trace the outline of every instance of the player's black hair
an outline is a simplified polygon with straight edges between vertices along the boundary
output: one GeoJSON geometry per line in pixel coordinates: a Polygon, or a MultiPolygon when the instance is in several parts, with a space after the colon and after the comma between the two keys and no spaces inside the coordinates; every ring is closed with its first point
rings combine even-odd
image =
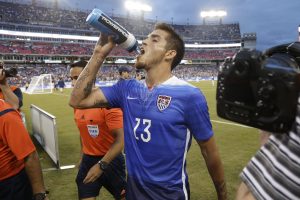
{"type": "Polygon", "coordinates": [[[81,61],[78,61],[69,65],[71,69],[72,68],[77,67],[86,68],[84,67],[88,64],[87,63],[85,60],[79,60],[81,61]]]}

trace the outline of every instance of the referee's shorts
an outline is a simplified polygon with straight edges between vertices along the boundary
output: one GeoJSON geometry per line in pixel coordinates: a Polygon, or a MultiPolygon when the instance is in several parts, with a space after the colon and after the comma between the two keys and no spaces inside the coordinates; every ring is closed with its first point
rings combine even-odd
{"type": "Polygon", "coordinates": [[[125,160],[123,154],[118,155],[109,165],[109,166],[97,180],[91,183],[84,184],[83,181],[91,167],[95,165],[103,157],[86,155],[84,153],[79,169],[76,180],[78,191],[78,195],[80,199],[94,197],[98,196],[101,188],[104,187],[113,195],[115,199],[122,199],[125,195],[126,180],[125,165],[125,160]]]}

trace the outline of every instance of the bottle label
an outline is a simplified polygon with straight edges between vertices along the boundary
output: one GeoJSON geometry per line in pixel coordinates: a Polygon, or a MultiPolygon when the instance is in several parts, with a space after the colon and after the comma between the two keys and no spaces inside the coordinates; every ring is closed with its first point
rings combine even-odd
{"type": "Polygon", "coordinates": [[[118,36],[114,41],[118,44],[122,43],[126,41],[128,37],[128,33],[124,28],[114,21],[112,21],[109,17],[102,13],[103,14],[99,17],[98,21],[103,24],[107,27],[114,33],[118,36]]]}

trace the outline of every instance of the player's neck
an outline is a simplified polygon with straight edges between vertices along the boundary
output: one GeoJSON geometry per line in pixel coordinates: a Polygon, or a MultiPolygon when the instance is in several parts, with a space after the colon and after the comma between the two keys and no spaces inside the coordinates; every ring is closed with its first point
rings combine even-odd
{"type": "Polygon", "coordinates": [[[150,89],[166,81],[172,77],[173,76],[169,68],[160,66],[161,67],[152,68],[147,71],[147,75],[146,82],[148,88],[150,89]]]}

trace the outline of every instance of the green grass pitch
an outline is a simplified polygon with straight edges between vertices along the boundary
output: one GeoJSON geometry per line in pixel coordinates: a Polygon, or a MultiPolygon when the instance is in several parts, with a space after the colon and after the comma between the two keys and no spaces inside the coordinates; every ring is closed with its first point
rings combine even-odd
{"type": "MultiPolygon", "coordinates": [[[[229,199],[234,199],[237,187],[240,182],[239,173],[259,147],[259,137],[258,132],[255,128],[244,127],[219,118],[216,113],[216,84],[213,86],[211,81],[204,81],[193,84],[200,88],[206,97],[208,103],[210,115],[218,146],[224,167],[227,184],[229,199]]],[[[57,91],[52,94],[32,95],[24,94],[24,105],[22,109],[26,116],[28,130],[31,132],[31,126],[29,108],[31,103],[56,116],[58,132],[59,150],[61,165],[66,165],[75,164],[79,161],[80,152],[79,134],[73,118],[73,110],[68,104],[70,89],[67,89],[62,92],[57,91]]],[[[191,200],[213,200],[217,198],[213,185],[208,173],[199,148],[194,139],[192,145],[189,151],[187,159],[187,166],[190,184],[191,200]]],[[[44,171],[44,177],[47,188],[50,192],[49,196],[51,200],[77,200],[77,189],[75,180],[77,169],[73,169],[48,171],[44,171]]],[[[48,157],[44,152],[39,149],[39,154],[43,169],[52,168],[53,166],[48,157]]],[[[113,199],[109,193],[103,188],[98,199],[109,200],[113,199]]]]}

